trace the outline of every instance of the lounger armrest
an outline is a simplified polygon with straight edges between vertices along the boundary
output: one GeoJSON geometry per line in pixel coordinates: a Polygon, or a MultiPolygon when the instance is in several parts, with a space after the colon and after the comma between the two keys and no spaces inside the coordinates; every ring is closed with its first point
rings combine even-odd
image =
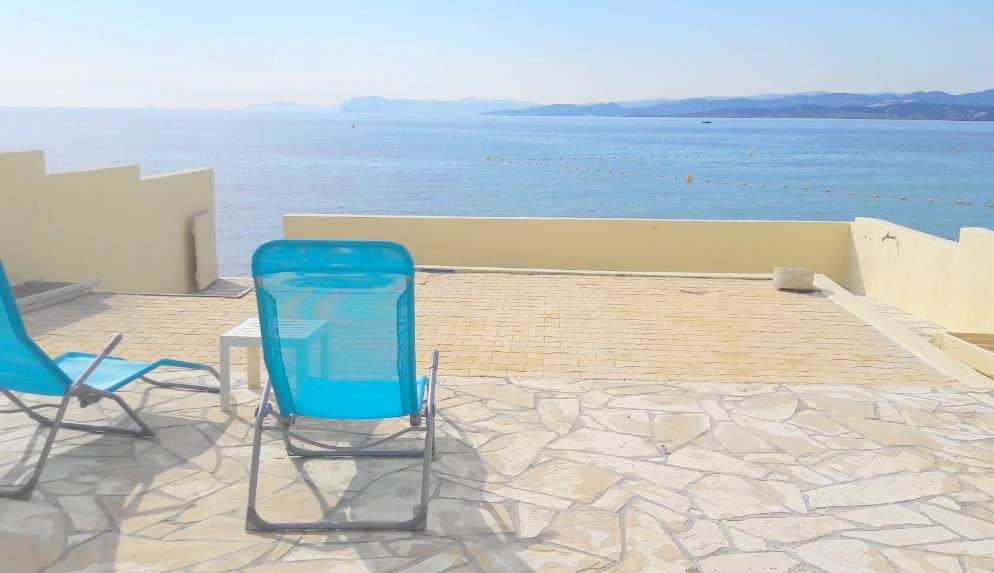
{"type": "Polygon", "coordinates": [[[93,361],[79,377],[75,380],[69,390],[77,390],[80,386],[84,385],[86,380],[96,369],[99,365],[118,345],[123,340],[123,335],[119,333],[115,333],[99,354],[95,357],[93,361]]]}

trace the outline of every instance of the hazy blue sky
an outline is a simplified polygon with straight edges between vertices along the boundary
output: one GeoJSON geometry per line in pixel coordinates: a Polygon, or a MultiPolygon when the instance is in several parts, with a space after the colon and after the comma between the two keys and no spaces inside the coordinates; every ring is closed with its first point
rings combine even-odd
{"type": "Polygon", "coordinates": [[[548,103],[808,91],[907,91],[938,88],[956,93],[994,88],[994,1],[804,1],[535,1],[391,2],[367,1],[162,1],[0,0],[0,105],[91,106],[235,107],[278,99],[328,105],[358,95],[444,99],[472,96],[528,100],[548,103]]]}

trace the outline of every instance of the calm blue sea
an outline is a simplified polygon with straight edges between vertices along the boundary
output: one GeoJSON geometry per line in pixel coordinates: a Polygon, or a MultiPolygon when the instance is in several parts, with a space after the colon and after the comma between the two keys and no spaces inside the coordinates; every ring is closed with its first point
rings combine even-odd
{"type": "Polygon", "coordinates": [[[844,220],[859,216],[880,217],[955,240],[960,226],[994,226],[994,168],[994,124],[919,121],[752,119],[716,119],[708,125],[696,119],[619,118],[405,117],[400,116],[203,111],[0,109],[0,150],[44,148],[50,171],[138,162],[146,175],[207,165],[215,169],[221,275],[245,275],[254,246],[281,235],[281,215],[291,212],[462,215],[844,220]]]}

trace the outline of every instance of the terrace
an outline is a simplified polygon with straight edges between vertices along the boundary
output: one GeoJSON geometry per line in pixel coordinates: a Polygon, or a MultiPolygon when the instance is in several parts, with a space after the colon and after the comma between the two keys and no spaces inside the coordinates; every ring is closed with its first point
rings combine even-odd
{"type": "MultiPolygon", "coordinates": [[[[973,572],[994,570],[994,380],[994,353],[978,344],[994,333],[994,231],[965,227],[957,243],[882,221],[699,221],[286,215],[283,230],[287,238],[384,239],[405,244],[420,266],[415,278],[418,362],[425,370],[431,350],[440,350],[438,450],[432,470],[427,532],[256,533],[244,530],[251,429],[261,389],[246,384],[251,369],[244,353],[234,352],[233,409],[223,412],[216,396],[132,383],[120,393],[157,432],[150,440],[61,430],[40,484],[28,502],[0,498],[0,539],[5,571],[534,571],[789,572],[973,572]],[[816,293],[779,292],[770,283],[770,270],[781,265],[814,269],[816,293]]],[[[218,280],[211,169],[144,178],[136,166],[48,174],[42,152],[0,153],[0,186],[11,209],[0,210],[0,253],[9,276],[23,294],[58,285],[25,305],[25,326],[47,353],[98,352],[116,331],[125,335],[115,354],[137,359],[169,357],[219,366],[219,335],[257,313],[249,279],[218,280]]],[[[258,510],[272,520],[403,519],[418,496],[419,462],[401,459],[312,460],[288,457],[276,432],[265,432],[258,510]]],[[[0,414],[0,483],[14,483],[32,469],[47,432],[21,413],[0,414]]],[[[308,436],[352,446],[397,428],[397,422],[301,423],[308,436]]],[[[70,408],[67,419],[128,424],[113,403],[70,408]]],[[[187,384],[209,381],[188,371],[164,375],[187,384]]]]}
{"type": "MultiPolygon", "coordinates": [[[[826,572],[983,571],[994,567],[994,404],[989,379],[966,375],[929,352],[914,352],[916,335],[892,330],[894,322],[823,277],[819,293],[778,292],[763,277],[531,272],[420,272],[416,275],[419,365],[434,347],[441,351],[438,454],[433,469],[428,531],[421,533],[253,533],[243,528],[251,422],[259,391],[244,385],[244,359],[237,360],[232,413],[221,413],[215,396],[133,384],[121,393],[158,432],[153,440],[63,432],[31,501],[0,500],[0,545],[9,571],[520,571],[826,572]]],[[[239,298],[95,293],[24,314],[28,329],[47,352],[97,351],[115,331],[126,335],[117,353],[140,359],[166,355],[217,364],[217,335],[256,312],[252,293],[239,298]]],[[[259,510],[277,519],[315,519],[328,512],[363,519],[401,518],[417,498],[418,464],[409,460],[299,461],[287,457],[274,431],[265,446],[259,510]]],[[[0,473],[7,484],[29,468],[44,432],[22,414],[0,415],[0,473]]],[[[353,445],[375,428],[367,421],[311,431],[353,445]]],[[[68,413],[76,421],[119,417],[112,403],[68,413]]]]}

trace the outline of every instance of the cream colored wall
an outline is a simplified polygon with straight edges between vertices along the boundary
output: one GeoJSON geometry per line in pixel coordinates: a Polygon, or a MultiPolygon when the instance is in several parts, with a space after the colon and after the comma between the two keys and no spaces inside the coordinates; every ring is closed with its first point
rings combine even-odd
{"type": "Polygon", "coordinates": [[[953,330],[973,332],[994,332],[994,231],[980,228],[963,228],[958,243],[879,220],[858,217],[853,223],[827,222],[496,218],[321,215],[285,215],[284,234],[289,238],[391,240],[407,245],[419,265],[655,272],[750,273],[769,272],[776,266],[802,266],[824,274],[855,292],[866,295],[953,330]],[[889,233],[897,239],[880,240],[889,233]]]}
{"type": "Polygon", "coordinates": [[[844,285],[852,291],[864,294],[952,330],[968,332],[994,332],[994,231],[981,228],[965,228],[961,230],[959,242],[950,241],[882,220],[858,217],[851,225],[849,264],[844,285]]]}
{"type": "Polygon", "coordinates": [[[144,292],[185,293],[194,290],[195,256],[191,229],[193,216],[214,209],[212,170],[206,169],[142,178],[138,166],[125,166],[59,173],[46,173],[43,151],[0,153],[0,194],[4,206],[0,213],[0,254],[12,282],[39,280],[75,282],[95,278],[99,280],[98,290],[110,292],[144,292]]]}
{"type": "Polygon", "coordinates": [[[777,266],[803,266],[842,281],[846,271],[850,224],[843,222],[792,222],[614,219],[430,217],[322,215],[285,215],[283,232],[287,238],[372,239],[392,240],[407,245],[419,265],[459,266],[655,272],[767,273],[777,266]]]}

